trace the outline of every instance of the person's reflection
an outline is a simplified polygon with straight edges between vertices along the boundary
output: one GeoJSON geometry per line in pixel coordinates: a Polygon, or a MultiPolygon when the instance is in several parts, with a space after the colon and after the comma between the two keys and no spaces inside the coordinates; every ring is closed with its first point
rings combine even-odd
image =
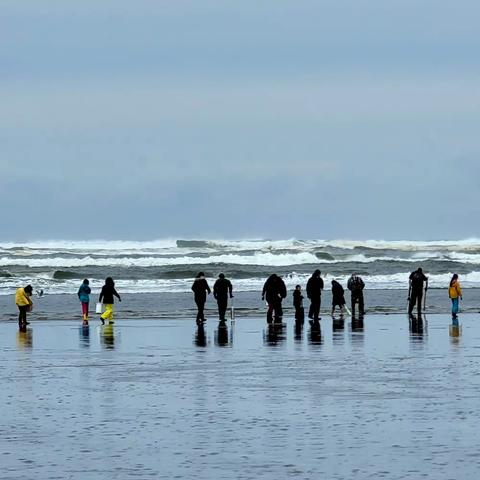
{"type": "Polygon", "coordinates": [[[302,321],[295,321],[294,328],[294,338],[295,342],[300,343],[302,342],[303,338],[303,330],[304,322],[302,321]]]}
{"type": "Polygon", "coordinates": [[[364,330],[364,316],[362,315],[358,316],[360,317],[353,316],[351,320],[351,325],[352,331],[356,331],[361,332],[364,330]]]}
{"type": "Polygon", "coordinates": [[[461,335],[462,330],[461,326],[459,322],[458,316],[454,316],[456,317],[452,318],[452,323],[449,327],[449,333],[451,338],[458,340],[458,339],[461,335]]]}
{"type": "Polygon", "coordinates": [[[19,350],[31,349],[33,346],[33,331],[31,328],[27,328],[25,324],[24,326],[20,327],[17,333],[17,345],[19,350]]]}
{"type": "Polygon", "coordinates": [[[90,330],[88,325],[81,325],[79,331],[80,346],[85,348],[89,348],[90,344],[90,330]]]}
{"type": "Polygon", "coordinates": [[[114,325],[110,323],[102,327],[101,328],[101,342],[105,349],[114,349],[115,347],[115,338],[114,325]]]}
{"type": "Polygon", "coordinates": [[[222,347],[224,346],[228,346],[229,342],[228,328],[227,324],[225,320],[219,322],[218,327],[218,328],[215,333],[215,337],[216,343],[217,345],[222,347]]]}
{"type": "Polygon", "coordinates": [[[426,320],[426,316],[424,319],[421,314],[415,315],[410,313],[409,318],[409,322],[410,332],[412,336],[422,337],[427,333],[426,320]]]}
{"type": "Polygon", "coordinates": [[[332,316],[332,326],[333,332],[339,331],[343,331],[345,327],[345,321],[343,316],[338,317],[332,316]]]}
{"type": "Polygon", "coordinates": [[[197,327],[196,333],[195,336],[195,344],[200,347],[206,347],[207,345],[207,340],[206,336],[203,322],[200,322],[197,327]]]}
{"type": "Polygon", "coordinates": [[[310,323],[310,328],[309,343],[313,345],[320,345],[322,342],[322,335],[320,321],[318,320],[312,320],[308,323],[310,323]]]}
{"type": "Polygon", "coordinates": [[[274,323],[269,323],[264,331],[264,343],[268,345],[276,345],[282,342],[286,338],[285,335],[286,323],[277,322],[279,323],[272,322],[274,323]]]}

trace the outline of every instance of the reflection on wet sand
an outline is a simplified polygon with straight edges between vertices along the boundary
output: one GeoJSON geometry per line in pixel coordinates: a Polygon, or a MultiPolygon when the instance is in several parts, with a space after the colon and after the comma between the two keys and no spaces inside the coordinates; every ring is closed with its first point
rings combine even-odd
{"type": "Polygon", "coordinates": [[[263,337],[265,345],[270,345],[272,346],[280,344],[286,339],[286,329],[287,323],[275,322],[273,323],[268,323],[266,328],[263,332],[263,337]]]}
{"type": "Polygon", "coordinates": [[[295,343],[302,343],[303,339],[303,329],[304,323],[305,322],[296,320],[294,326],[294,337],[295,343]]]}
{"type": "Polygon", "coordinates": [[[107,324],[109,325],[102,326],[100,330],[100,335],[101,343],[104,348],[108,350],[116,348],[115,347],[115,335],[114,326],[111,324],[107,324]]]}
{"type": "Polygon", "coordinates": [[[424,335],[427,335],[427,325],[426,316],[410,314],[409,317],[409,327],[411,338],[414,337],[423,338],[424,335]]]}
{"type": "Polygon", "coordinates": [[[215,343],[216,345],[221,347],[228,346],[229,344],[229,336],[228,327],[226,321],[222,320],[224,321],[219,321],[218,327],[216,331],[215,332],[215,343]]]}
{"type": "Polygon", "coordinates": [[[318,320],[312,320],[308,323],[310,323],[310,327],[309,344],[314,345],[320,345],[322,342],[322,335],[320,321],[318,320]]]}
{"type": "Polygon", "coordinates": [[[351,345],[362,346],[364,345],[364,316],[357,317],[353,316],[351,320],[351,345]]]}
{"type": "Polygon", "coordinates": [[[332,340],[334,344],[340,344],[344,343],[345,339],[344,333],[345,327],[345,320],[342,314],[338,317],[332,316],[332,330],[333,334],[332,336],[332,340]]]}
{"type": "Polygon", "coordinates": [[[202,347],[206,347],[207,345],[207,339],[203,323],[199,323],[196,330],[194,342],[196,346],[202,347]]]}
{"type": "Polygon", "coordinates": [[[33,346],[33,330],[30,328],[26,328],[26,326],[21,328],[20,328],[17,333],[17,346],[19,350],[31,349],[33,346]]]}
{"type": "Polygon", "coordinates": [[[459,323],[459,321],[458,316],[452,319],[452,323],[449,327],[449,334],[451,338],[457,342],[462,333],[462,327],[459,323]]]}
{"type": "Polygon", "coordinates": [[[88,325],[81,325],[79,329],[79,333],[80,347],[87,348],[91,347],[90,346],[90,329],[88,325]]]}

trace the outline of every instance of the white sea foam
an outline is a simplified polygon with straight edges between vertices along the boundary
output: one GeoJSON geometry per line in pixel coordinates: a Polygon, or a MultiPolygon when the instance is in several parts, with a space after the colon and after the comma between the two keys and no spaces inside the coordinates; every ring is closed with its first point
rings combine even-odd
{"type": "MultiPolygon", "coordinates": [[[[33,278],[25,276],[5,279],[0,285],[0,295],[12,295],[17,287],[31,282],[35,289],[42,289],[48,294],[76,294],[81,280],[68,279],[60,281],[54,280],[49,275],[41,274],[33,278]]],[[[117,290],[122,293],[169,293],[191,292],[190,288],[194,279],[159,279],[137,280],[115,279],[117,290]]],[[[367,290],[377,290],[381,289],[392,290],[404,290],[408,288],[409,271],[390,275],[363,275],[367,290]]],[[[261,291],[265,278],[235,279],[231,278],[235,291],[261,291]]],[[[293,290],[298,283],[304,288],[310,275],[293,272],[283,277],[289,291],[293,290]]],[[[429,287],[447,289],[453,272],[429,276],[429,287]]],[[[480,271],[475,271],[461,276],[461,283],[463,288],[480,288],[480,271]]],[[[325,289],[330,289],[330,283],[332,279],[337,279],[345,288],[349,275],[334,276],[326,275],[322,277],[325,283],[325,289]]],[[[91,280],[92,294],[98,294],[104,282],[99,280],[91,280]]],[[[208,282],[213,285],[215,278],[207,278],[208,282]]]]}

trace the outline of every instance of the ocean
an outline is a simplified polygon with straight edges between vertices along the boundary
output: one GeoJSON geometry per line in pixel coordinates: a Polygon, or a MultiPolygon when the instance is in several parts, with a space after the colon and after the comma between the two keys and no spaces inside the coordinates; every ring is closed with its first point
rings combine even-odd
{"type": "Polygon", "coordinates": [[[19,243],[0,243],[0,295],[11,295],[19,285],[31,283],[35,289],[42,290],[47,294],[60,294],[75,293],[83,278],[90,278],[94,292],[98,292],[105,276],[113,276],[119,289],[125,293],[172,293],[189,292],[193,278],[200,271],[204,271],[211,284],[221,271],[231,279],[237,292],[253,292],[261,290],[266,277],[274,272],[283,276],[289,290],[297,284],[304,285],[314,269],[320,268],[327,283],[334,278],[344,285],[352,271],[363,276],[367,290],[405,289],[410,272],[421,265],[429,277],[430,286],[434,288],[446,288],[453,272],[459,273],[464,288],[480,288],[480,240],[420,242],[404,241],[288,240],[245,240],[239,241],[166,239],[146,242],[116,241],[50,241],[19,243]]]}

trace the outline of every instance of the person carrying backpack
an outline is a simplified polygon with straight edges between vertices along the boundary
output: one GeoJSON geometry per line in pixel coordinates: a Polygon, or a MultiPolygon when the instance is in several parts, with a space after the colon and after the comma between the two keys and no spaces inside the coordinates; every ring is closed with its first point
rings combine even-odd
{"type": "Polygon", "coordinates": [[[408,314],[411,315],[413,311],[415,304],[417,304],[418,312],[419,316],[421,314],[421,310],[423,294],[423,285],[425,281],[425,293],[428,289],[428,279],[423,273],[422,268],[418,268],[416,271],[411,273],[409,279],[409,291],[408,302],[409,300],[408,314]]]}
{"type": "Polygon", "coordinates": [[[359,276],[355,274],[352,274],[347,283],[347,287],[351,292],[351,301],[352,317],[356,316],[355,315],[355,304],[358,303],[359,305],[359,315],[362,316],[365,314],[364,307],[364,301],[363,290],[365,286],[363,279],[359,276]]]}

